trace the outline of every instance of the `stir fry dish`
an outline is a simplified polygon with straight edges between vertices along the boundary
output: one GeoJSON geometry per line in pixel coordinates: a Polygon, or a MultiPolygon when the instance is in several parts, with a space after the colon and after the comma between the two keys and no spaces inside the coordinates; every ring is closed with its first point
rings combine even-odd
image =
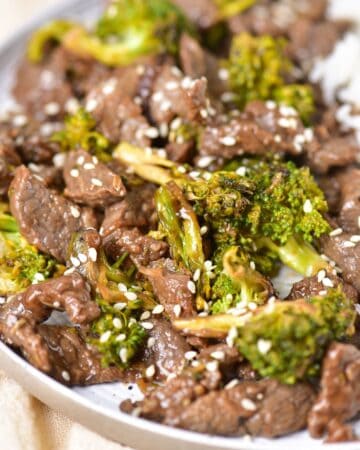
{"type": "Polygon", "coordinates": [[[279,437],[307,428],[311,436],[333,442],[357,439],[349,421],[360,412],[360,322],[358,318],[360,283],[360,135],[341,121],[344,104],[325,95],[322,83],[311,76],[318,62],[326,60],[353,25],[348,21],[333,20],[327,15],[328,2],[304,0],[112,0],[91,28],[64,18],[45,24],[32,34],[14,80],[13,93],[17,106],[3,113],[0,122],[0,338],[40,370],[66,385],[85,385],[117,381],[139,383],[144,400],[119,404],[123,412],[171,426],[213,435],[279,437]],[[280,284],[293,283],[286,295],[280,284]]]}

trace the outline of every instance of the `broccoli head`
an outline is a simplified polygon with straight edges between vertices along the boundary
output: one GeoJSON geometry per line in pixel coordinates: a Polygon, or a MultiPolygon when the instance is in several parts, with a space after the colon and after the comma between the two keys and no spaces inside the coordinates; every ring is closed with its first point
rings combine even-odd
{"type": "Polygon", "coordinates": [[[223,337],[229,331],[228,340],[231,345],[235,345],[252,366],[261,376],[275,378],[285,383],[292,384],[297,381],[314,377],[319,374],[322,359],[327,347],[332,340],[340,340],[353,334],[356,315],[355,309],[352,301],[348,299],[340,289],[332,289],[324,297],[315,297],[305,300],[276,302],[259,308],[252,314],[247,313],[237,318],[230,314],[226,315],[212,316],[176,321],[174,325],[188,334],[203,335],[205,329],[207,337],[223,337]]]}
{"type": "Polygon", "coordinates": [[[28,243],[21,235],[17,224],[14,218],[10,215],[5,213],[0,213],[0,220],[0,295],[6,295],[16,293],[26,289],[31,283],[37,283],[61,273],[62,269],[60,265],[58,265],[54,259],[42,254],[33,246],[28,243]]]}
{"type": "Polygon", "coordinates": [[[67,117],[66,116],[64,129],[53,134],[51,140],[58,143],[63,151],[82,149],[90,152],[99,158],[102,162],[107,162],[111,160],[110,143],[101,133],[95,131],[96,123],[90,114],[81,108],[74,114],[67,117]]]}
{"type": "Polygon", "coordinates": [[[273,93],[273,98],[278,104],[283,105],[290,106],[296,109],[300,117],[305,124],[309,124],[311,118],[315,110],[313,89],[308,85],[294,84],[290,84],[277,87],[273,93]]]}

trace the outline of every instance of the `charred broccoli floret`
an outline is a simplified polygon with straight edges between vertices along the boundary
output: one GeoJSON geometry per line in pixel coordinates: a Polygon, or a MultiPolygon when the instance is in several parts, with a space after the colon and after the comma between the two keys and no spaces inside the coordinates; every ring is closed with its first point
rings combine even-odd
{"type": "Polygon", "coordinates": [[[31,284],[43,281],[61,272],[61,268],[54,259],[40,253],[34,246],[30,245],[20,233],[18,226],[14,218],[10,215],[2,212],[0,215],[0,295],[6,295],[19,292],[25,289],[31,284]]]}
{"type": "Polygon", "coordinates": [[[307,85],[301,86],[294,84],[286,84],[285,76],[292,70],[292,64],[285,54],[286,39],[280,38],[275,38],[269,35],[253,36],[247,33],[242,33],[233,39],[229,57],[223,66],[228,70],[230,87],[235,95],[235,100],[240,108],[244,108],[247,102],[258,99],[263,100],[275,99],[279,102],[295,108],[304,121],[308,121],[313,111],[313,93],[311,87],[307,85]]]}
{"type": "Polygon", "coordinates": [[[125,368],[137,354],[143,345],[147,337],[147,333],[143,326],[138,321],[142,312],[142,306],[141,301],[137,300],[112,305],[101,299],[96,299],[101,311],[100,317],[93,322],[91,327],[92,335],[88,340],[89,343],[97,348],[102,355],[102,363],[105,367],[112,365],[120,366],[125,368]]]}
{"type": "Polygon", "coordinates": [[[308,300],[303,299],[289,302],[276,302],[261,308],[252,315],[248,313],[243,316],[223,315],[175,321],[175,326],[188,334],[203,335],[205,329],[208,337],[218,337],[229,331],[230,343],[236,346],[261,376],[275,378],[285,383],[292,384],[299,380],[310,378],[319,374],[321,361],[328,345],[333,340],[340,340],[354,333],[354,324],[356,316],[354,305],[340,290],[331,290],[323,297],[314,297],[308,300]]]}
{"type": "Polygon", "coordinates": [[[102,162],[107,162],[111,160],[110,143],[107,138],[100,133],[95,131],[96,123],[90,114],[83,109],[81,107],[75,114],[67,116],[65,120],[65,125],[64,129],[52,135],[52,141],[59,143],[62,150],[65,151],[80,149],[90,152],[99,158],[102,162]]]}

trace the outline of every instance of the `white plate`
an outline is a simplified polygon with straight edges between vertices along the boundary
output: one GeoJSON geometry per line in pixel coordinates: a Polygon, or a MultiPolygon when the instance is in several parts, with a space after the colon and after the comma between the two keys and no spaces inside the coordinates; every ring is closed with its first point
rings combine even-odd
{"type": "MultiPolygon", "coordinates": [[[[0,367],[32,394],[51,407],[62,412],[70,418],[111,439],[139,450],[168,450],[172,449],[183,450],[225,449],[230,450],[287,450],[295,446],[300,450],[313,450],[322,447],[322,441],[311,439],[306,431],[276,440],[256,439],[250,442],[241,438],[227,438],[210,436],[167,427],[151,422],[129,416],[120,412],[119,405],[121,400],[139,395],[136,388],[129,390],[127,385],[118,383],[81,388],[67,388],[34,368],[4,344],[0,343],[0,367]]],[[[55,17],[67,17],[87,21],[96,16],[104,3],[99,0],[72,0],[63,2],[56,7],[48,10],[41,16],[16,33],[7,43],[0,48],[0,108],[3,109],[11,103],[9,92],[16,64],[24,50],[27,37],[31,31],[45,21],[55,17]]],[[[332,445],[330,449],[360,450],[360,443],[332,445]]],[[[360,425],[358,421],[357,428],[360,434],[360,425]]]]}

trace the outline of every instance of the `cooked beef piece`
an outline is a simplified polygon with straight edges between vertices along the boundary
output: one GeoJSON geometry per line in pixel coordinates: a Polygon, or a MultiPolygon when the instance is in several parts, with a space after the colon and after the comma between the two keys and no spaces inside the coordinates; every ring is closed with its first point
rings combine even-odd
{"type": "Polygon", "coordinates": [[[173,4],[174,3],[185,13],[187,17],[199,27],[202,28],[208,28],[215,24],[218,20],[218,10],[215,4],[212,0],[198,0],[195,2],[191,0],[173,0],[173,4]]]}
{"type": "Polygon", "coordinates": [[[207,80],[204,78],[194,80],[189,77],[184,77],[180,70],[174,66],[166,64],[155,79],[149,105],[151,118],[159,125],[164,124],[169,124],[175,117],[179,117],[190,122],[198,122],[202,123],[207,114],[208,101],[207,96],[207,80]]]}
{"type": "Polygon", "coordinates": [[[208,81],[208,88],[210,93],[215,97],[219,97],[225,92],[229,91],[228,83],[220,77],[219,72],[221,67],[218,59],[209,52],[202,48],[198,41],[187,34],[182,34],[180,42],[180,62],[182,69],[185,74],[193,79],[198,79],[205,76],[208,81]]]}
{"type": "Polygon", "coordinates": [[[359,223],[360,211],[360,170],[356,168],[349,168],[348,170],[342,171],[336,176],[336,180],[339,186],[340,194],[338,222],[342,229],[349,233],[358,234],[360,233],[359,223]]]}
{"type": "Polygon", "coordinates": [[[102,133],[113,143],[118,143],[121,141],[126,141],[142,147],[149,147],[151,141],[147,135],[150,127],[146,119],[142,114],[141,108],[132,98],[136,96],[140,79],[139,71],[135,65],[118,71],[117,76],[113,75],[112,77],[93,87],[86,98],[86,108],[90,112],[97,122],[97,128],[102,133]]]}
{"type": "Polygon", "coordinates": [[[217,117],[213,124],[208,124],[200,138],[199,146],[201,154],[229,158],[246,153],[253,154],[264,154],[270,151],[298,155],[304,150],[313,137],[309,130],[305,130],[295,110],[287,107],[278,107],[272,102],[253,101],[247,105],[245,112],[236,117],[230,118],[224,117],[222,124],[217,117]]]}
{"type": "MultiPolygon", "coordinates": [[[[294,283],[292,288],[286,300],[294,300],[302,298],[308,298],[319,295],[327,290],[327,289],[322,282],[322,278],[319,278],[317,274],[316,276],[304,278],[304,279],[298,282],[294,283]]],[[[330,279],[334,287],[341,285],[343,290],[347,297],[357,303],[358,293],[356,289],[351,285],[343,282],[340,278],[330,273],[326,273],[326,279],[330,279]]]]}
{"type": "Polygon", "coordinates": [[[154,194],[156,189],[154,185],[148,184],[143,184],[135,188],[133,188],[128,192],[123,200],[107,208],[106,207],[105,216],[101,229],[101,235],[106,236],[119,228],[128,227],[133,227],[146,228],[155,226],[157,222],[157,218],[155,210],[154,194]]]}
{"type": "Polygon", "coordinates": [[[82,324],[89,323],[100,315],[100,311],[96,303],[91,300],[90,294],[86,287],[84,279],[78,274],[74,273],[69,276],[64,276],[31,286],[24,292],[11,297],[0,309],[0,333],[5,342],[20,348],[26,357],[34,365],[44,371],[50,370],[48,354],[46,346],[38,333],[37,325],[49,317],[52,309],[65,310],[69,318],[73,323],[82,324]]]}
{"type": "Polygon", "coordinates": [[[310,168],[315,172],[319,174],[326,174],[330,169],[338,167],[345,167],[357,162],[359,151],[359,146],[352,135],[347,136],[335,136],[329,137],[325,142],[317,142],[307,147],[306,161],[310,168]]]}
{"type": "Polygon", "coordinates": [[[188,284],[191,280],[191,274],[186,271],[176,269],[174,262],[169,259],[164,260],[160,260],[149,267],[144,267],[140,269],[141,273],[146,276],[152,285],[154,292],[160,303],[164,306],[166,314],[168,314],[171,319],[175,319],[179,317],[190,317],[196,315],[194,304],[194,296],[188,288],[188,284]]]}
{"type": "Polygon", "coordinates": [[[311,436],[319,438],[328,432],[328,442],[336,442],[355,438],[350,428],[344,422],[354,417],[360,410],[360,351],[354,346],[334,342],[329,348],[323,362],[321,381],[321,389],[318,397],[309,415],[308,422],[308,426],[311,436]]]}
{"type": "Polygon", "coordinates": [[[86,151],[81,150],[70,152],[67,156],[63,172],[66,185],[65,191],[65,195],[75,202],[93,207],[104,207],[117,201],[124,196],[126,191],[124,186],[120,177],[113,172],[104,164],[100,162],[86,151]]]}
{"type": "Polygon", "coordinates": [[[316,178],[319,186],[324,193],[329,207],[329,212],[332,214],[337,214],[339,210],[341,193],[340,195],[340,188],[339,183],[336,176],[323,175],[316,178]]]}
{"type": "Polygon", "coordinates": [[[178,374],[184,369],[186,360],[185,357],[185,353],[190,351],[190,347],[182,336],[173,328],[168,320],[162,317],[157,318],[153,315],[149,320],[154,326],[148,333],[151,345],[146,347],[142,356],[141,359],[147,366],[154,364],[156,369],[156,373],[155,378],[158,380],[166,379],[169,375],[178,374]]]}
{"type": "Polygon", "coordinates": [[[101,363],[101,355],[92,347],[87,345],[81,333],[82,332],[76,328],[55,326],[39,325],[38,332],[46,345],[47,349],[50,366],[50,375],[62,383],[69,385],[85,385],[112,382],[124,379],[124,371],[117,367],[104,367],[101,363]]]}
{"type": "Polygon", "coordinates": [[[15,171],[15,175],[9,189],[10,203],[10,208],[19,225],[21,232],[26,239],[42,251],[51,255],[61,262],[65,261],[67,257],[68,247],[73,233],[85,226],[80,209],[74,204],[60,195],[50,190],[29,171],[25,166],[21,166],[15,171]]]}
{"type": "Polygon", "coordinates": [[[137,267],[147,266],[152,262],[158,260],[166,254],[168,250],[168,246],[164,241],[160,241],[148,236],[142,234],[139,229],[134,227],[135,228],[121,228],[117,229],[103,239],[103,244],[106,254],[110,256],[114,261],[121,257],[124,253],[128,253],[130,257],[137,267]]]}
{"type": "Polygon", "coordinates": [[[235,347],[230,347],[224,343],[218,343],[202,348],[197,358],[198,360],[203,362],[218,361],[219,365],[219,369],[222,374],[223,379],[223,383],[227,383],[228,381],[232,380],[238,376],[239,371],[239,367],[241,366],[243,359],[235,347]]]}
{"type": "Polygon", "coordinates": [[[9,142],[6,140],[1,140],[0,136],[0,196],[6,195],[14,173],[14,169],[21,164],[21,160],[19,156],[15,150],[11,142],[9,142]]]}
{"type": "Polygon", "coordinates": [[[166,149],[167,157],[171,160],[175,162],[182,163],[187,163],[191,162],[191,158],[194,152],[195,146],[195,140],[191,139],[191,140],[184,142],[171,142],[166,145],[166,149]]]}
{"type": "Polygon", "coordinates": [[[323,253],[336,263],[338,267],[342,270],[342,275],[344,280],[354,286],[359,292],[360,288],[360,279],[358,275],[360,271],[360,246],[350,241],[352,234],[343,232],[341,235],[335,236],[331,236],[325,235],[321,237],[320,241],[322,253],[323,253]]]}
{"type": "Polygon", "coordinates": [[[25,110],[31,117],[43,120],[47,117],[55,117],[60,115],[65,112],[65,106],[67,102],[72,96],[72,90],[71,85],[67,79],[67,65],[63,55],[62,49],[58,48],[51,52],[42,64],[37,64],[31,63],[26,56],[19,67],[13,92],[14,97],[19,104],[23,106],[25,110]]]}
{"type": "Polygon", "coordinates": [[[56,189],[62,190],[63,186],[63,182],[62,171],[61,169],[55,166],[51,165],[37,164],[32,163],[28,164],[28,168],[36,178],[43,182],[47,186],[56,189]]]}

